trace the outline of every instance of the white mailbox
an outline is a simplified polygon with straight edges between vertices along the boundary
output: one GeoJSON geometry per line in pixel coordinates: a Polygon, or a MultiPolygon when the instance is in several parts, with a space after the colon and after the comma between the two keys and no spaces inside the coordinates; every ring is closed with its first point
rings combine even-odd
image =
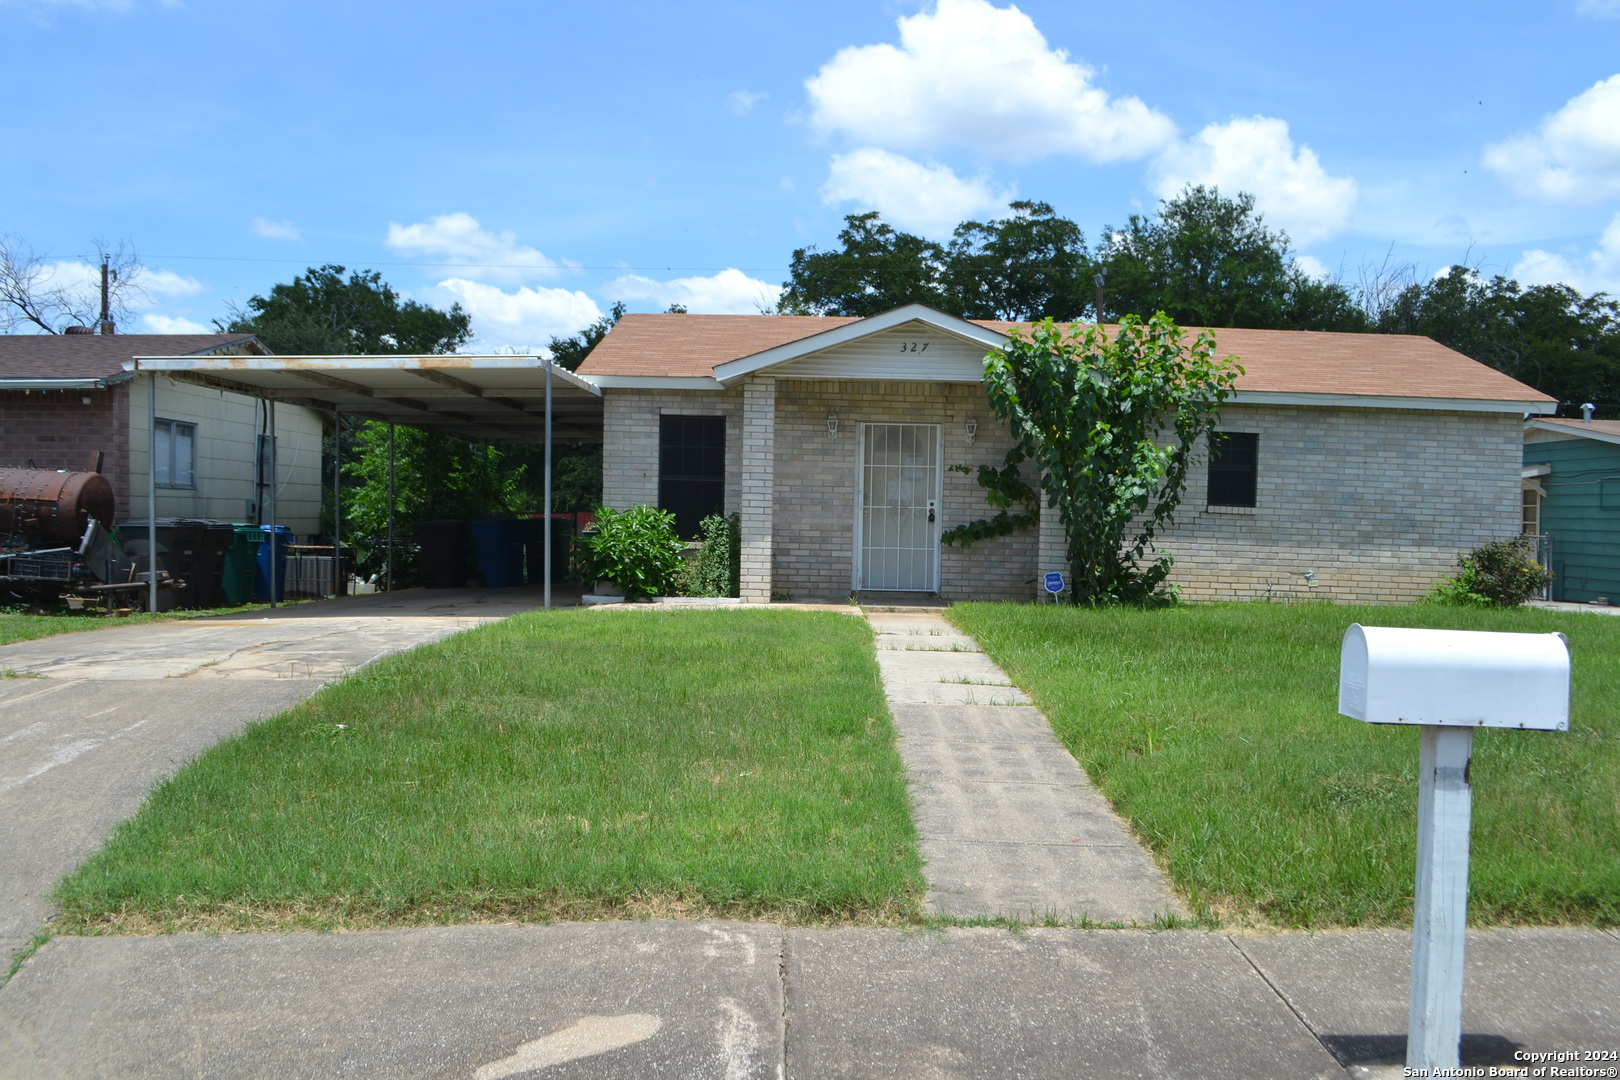
{"type": "Polygon", "coordinates": [[[1566,639],[1561,635],[1365,627],[1352,623],[1342,641],[1339,709],[1342,714],[1370,723],[1420,726],[1418,824],[1411,987],[1406,1075],[1447,1075],[1459,1065],[1472,789],[1471,764],[1474,727],[1568,730],[1570,665],[1566,639]]]}
{"type": "Polygon", "coordinates": [[[1570,687],[1570,660],[1564,635],[1366,627],[1352,623],[1342,641],[1339,712],[1368,723],[1554,730],[1567,730],[1570,687]]]}

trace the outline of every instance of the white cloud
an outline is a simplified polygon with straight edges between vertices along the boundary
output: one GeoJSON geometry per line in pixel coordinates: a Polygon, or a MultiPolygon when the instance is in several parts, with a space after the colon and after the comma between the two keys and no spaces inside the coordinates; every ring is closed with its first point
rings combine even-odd
{"type": "Polygon", "coordinates": [[[301,242],[303,238],[300,231],[289,221],[276,222],[260,217],[252,220],[250,227],[250,232],[261,237],[277,240],[301,242]]]}
{"type": "Polygon", "coordinates": [[[462,278],[448,278],[435,286],[444,303],[459,302],[468,311],[475,337],[472,349],[510,349],[520,352],[541,352],[550,337],[574,333],[600,318],[602,313],[594,301],[584,292],[557,288],[523,286],[510,293],[494,285],[462,278]]]}
{"type": "Polygon", "coordinates": [[[1483,163],[1495,172],[1518,194],[1554,202],[1589,204],[1620,194],[1620,74],[1592,86],[1543,119],[1537,131],[1520,134],[1486,148],[1483,163]]]}
{"type": "MultiPolygon", "coordinates": [[[[148,267],[143,267],[135,278],[135,284],[149,296],[164,299],[193,296],[203,291],[205,287],[201,281],[170,271],[148,267]]],[[[95,274],[99,284],[99,268],[88,268],[95,274]]]]}
{"type": "Polygon", "coordinates": [[[1295,265],[1307,275],[1319,281],[1328,281],[1332,279],[1333,275],[1326,265],[1316,258],[1309,255],[1299,255],[1294,258],[1295,265]]]}
{"type": "Polygon", "coordinates": [[[1537,249],[1526,251],[1514,267],[1511,277],[1527,285],[1562,283],[1569,285],[1584,293],[1603,291],[1620,296],[1620,213],[1616,213],[1599,240],[1597,246],[1583,257],[1570,258],[1537,249]]]}
{"type": "Polygon", "coordinates": [[[142,316],[143,323],[150,332],[161,334],[207,334],[216,332],[213,328],[187,318],[166,316],[156,313],[147,313],[142,316]]]}
{"type": "Polygon", "coordinates": [[[1269,225],[1284,229],[1295,242],[1305,246],[1339,233],[1345,228],[1358,199],[1358,188],[1353,178],[1330,176],[1309,146],[1295,146],[1285,120],[1256,116],[1207,126],[1195,136],[1169,147],[1154,161],[1153,184],[1160,197],[1171,198],[1189,184],[1216,186],[1228,197],[1245,190],[1255,196],[1257,208],[1264,214],[1269,225]]]}
{"type": "Polygon", "coordinates": [[[948,235],[959,222],[982,212],[999,208],[1017,196],[1014,189],[993,190],[987,176],[964,181],[944,164],[924,164],[885,150],[865,148],[831,157],[828,178],[821,190],[822,199],[830,205],[845,201],[879,211],[885,219],[902,228],[931,236],[948,235]]]}
{"type": "Polygon", "coordinates": [[[515,283],[536,279],[556,278],[566,271],[570,264],[552,259],[531,246],[519,244],[514,233],[509,230],[496,233],[483,229],[475,218],[463,211],[434,217],[430,221],[408,225],[390,222],[386,242],[390,249],[408,256],[424,256],[453,266],[465,268],[469,279],[515,283]]]}
{"type": "Polygon", "coordinates": [[[780,286],[749,277],[738,269],[728,268],[712,276],[679,278],[661,282],[641,275],[624,275],[602,287],[599,293],[628,300],[649,300],[663,307],[678,303],[694,314],[754,314],[773,308],[782,291],[780,286]]]}
{"type": "Polygon", "coordinates": [[[1575,7],[1577,14],[1598,18],[1611,18],[1620,17],[1620,0],[1577,0],[1575,7]]]}
{"type": "Polygon", "coordinates": [[[753,107],[769,95],[764,92],[760,92],[744,90],[737,90],[730,93],[727,98],[730,109],[735,115],[743,116],[752,111],[753,107]]]}
{"type": "Polygon", "coordinates": [[[1095,161],[1140,158],[1168,143],[1175,135],[1174,123],[1133,96],[1113,98],[1093,84],[1095,71],[1050,47],[1031,19],[1016,7],[997,8],[984,0],[939,0],[933,11],[898,19],[900,43],[846,47],[805,83],[811,99],[811,124],[823,133],[840,133],[866,145],[927,150],[960,144],[997,157],[1026,161],[1054,153],[1073,153],[1095,161]]]}

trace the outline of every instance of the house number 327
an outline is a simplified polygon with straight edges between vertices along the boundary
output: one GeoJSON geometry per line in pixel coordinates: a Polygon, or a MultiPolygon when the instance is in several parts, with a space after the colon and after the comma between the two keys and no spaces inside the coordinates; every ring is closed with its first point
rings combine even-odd
{"type": "Polygon", "coordinates": [[[900,342],[900,351],[904,353],[918,353],[925,352],[928,346],[928,342],[923,342],[911,341],[911,342],[900,342]]]}

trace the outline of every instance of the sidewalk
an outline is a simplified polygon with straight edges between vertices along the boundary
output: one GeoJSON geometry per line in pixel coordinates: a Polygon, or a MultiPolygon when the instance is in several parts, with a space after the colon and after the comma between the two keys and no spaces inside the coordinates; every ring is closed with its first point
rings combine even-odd
{"type": "MultiPolygon", "coordinates": [[[[1410,933],[1228,934],[1183,931],[785,929],[765,924],[646,921],[534,926],[470,926],[330,934],[56,938],[0,990],[0,1074],[10,1078],[367,1078],[640,1077],[788,1078],[1149,1077],[1249,1080],[1399,1076],[1404,1049],[1410,933]]],[[[1620,1049],[1620,938],[1602,931],[1546,930],[1470,932],[1464,1006],[1464,1064],[1515,1065],[1514,1053],[1620,1049]]]]}
{"type": "Polygon", "coordinates": [[[898,610],[868,609],[865,614],[876,634],[877,658],[912,793],[931,911],[960,917],[1009,916],[1035,922],[1052,915],[1062,920],[1152,925],[1156,917],[1182,910],[1153,862],[1054,735],[1047,720],[974,641],[946,621],[938,610],[910,608],[898,610]]]}

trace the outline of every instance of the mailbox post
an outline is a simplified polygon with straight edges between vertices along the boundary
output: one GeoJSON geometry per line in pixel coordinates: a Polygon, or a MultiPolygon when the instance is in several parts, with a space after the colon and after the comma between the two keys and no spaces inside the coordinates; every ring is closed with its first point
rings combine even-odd
{"type": "Polygon", "coordinates": [[[1479,726],[1535,730],[1568,730],[1569,654],[1563,634],[1524,634],[1367,627],[1352,623],[1342,642],[1339,712],[1367,723],[1421,726],[1418,840],[1407,1064],[1411,1068],[1459,1068],[1471,800],[1472,731],[1479,726]]]}

